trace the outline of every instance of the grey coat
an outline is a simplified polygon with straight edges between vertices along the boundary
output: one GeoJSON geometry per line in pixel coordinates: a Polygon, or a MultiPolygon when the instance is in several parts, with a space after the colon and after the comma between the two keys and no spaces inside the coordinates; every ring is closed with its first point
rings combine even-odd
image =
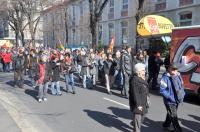
{"type": "Polygon", "coordinates": [[[131,54],[130,56],[126,50],[122,55],[121,64],[121,69],[124,74],[126,73],[127,74],[130,76],[132,75],[132,59],[131,54]]]}
{"type": "Polygon", "coordinates": [[[89,60],[87,56],[84,56],[83,59],[82,64],[81,73],[80,73],[83,77],[83,75],[87,75],[88,73],[89,60]]]}
{"type": "Polygon", "coordinates": [[[89,69],[91,75],[96,75],[97,73],[97,67],[96,69],[97,64],[96,60],[90,60],[90,64],[89,69]]]}

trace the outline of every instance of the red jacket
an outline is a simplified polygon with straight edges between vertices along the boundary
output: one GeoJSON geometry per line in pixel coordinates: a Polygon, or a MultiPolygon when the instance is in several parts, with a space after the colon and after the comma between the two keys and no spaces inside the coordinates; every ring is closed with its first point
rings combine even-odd
{"type": "Polygon", "coordinates": [[[39,77],[38,84],[42,84],[44,82],[45,74],[45,64],[39,64],[39,77]]]}
{"type": "Polygon", "coordinates": [[[12,59],[12,54],[10,53],[3,53],[2,56],[4,63],[10,63],[12,61],[11,57],[12,59]]]}

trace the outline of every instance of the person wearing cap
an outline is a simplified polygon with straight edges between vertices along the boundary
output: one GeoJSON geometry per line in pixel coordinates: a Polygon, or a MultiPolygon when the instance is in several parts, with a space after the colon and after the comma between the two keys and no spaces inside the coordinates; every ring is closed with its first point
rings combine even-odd
{"type": "Polygon", "coordinates": [[[167,113],[166,119],[163,124],[163,129],[169,130],[172,122],[174,129],[169,131],[182,132],[182,130],[179,124],[178,119],[177,112],[179,104],[183,102],[185,94],[183,83],[183,81],[179,72],[178,73],[178,68],[176,64],[175,63],[171,63],[173,64],[170,64],[168,69],[167,72],[164,73],[160,82],[160,93],[162,94],[167,113]]]}
{"type": "Polygon", "coordinates": [[[141,130],[141,125],[144,119],[144,118],[148,111],[149,102],[148,98],[149,98],[148,84],[146,80],[145,79],[145,64],[141,63],[137,63],[134,67],[135,73],[130,79],[129,97],[129,103],[131,112],[133,112],[133,126],[134,132],[140,132],[141,130]]]}

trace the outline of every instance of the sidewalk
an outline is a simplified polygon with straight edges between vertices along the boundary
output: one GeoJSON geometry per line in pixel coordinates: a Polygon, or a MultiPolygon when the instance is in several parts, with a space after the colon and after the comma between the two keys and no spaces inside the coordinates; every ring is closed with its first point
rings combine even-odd
{"type": "Polygon", "coordinates": [[[0,122],[0,132],[21,132],[20,130],[14,121],[9,114],[4,108],[0,102],[0,111],[1,115],[0,122]]]}

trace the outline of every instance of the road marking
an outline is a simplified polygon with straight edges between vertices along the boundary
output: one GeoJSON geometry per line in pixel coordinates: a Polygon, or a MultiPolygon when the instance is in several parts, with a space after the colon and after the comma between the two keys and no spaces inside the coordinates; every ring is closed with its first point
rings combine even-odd
{"type": "Polygon", "coordinates": [[[2,104],[2,105],[12,118],[15,122],[18,127],[21,131],[22,132],[43,132],[45,130],[49,132],[53,132],[52,131],[39,117],[33,115],[27,114],[24,112],[22,111],[27,111],[25,112],[30,113],[30,109],[23,104],[20,100],[11,93],[0,89],[1,96],[0,97],[0,104],[2,104]]]}
{"type": "Polygon", "coordinates": [[[122,106],[127,108],[131,108],[129,106],[116,101],[105,97],[103,99],[114,103],[122,106]]]}

